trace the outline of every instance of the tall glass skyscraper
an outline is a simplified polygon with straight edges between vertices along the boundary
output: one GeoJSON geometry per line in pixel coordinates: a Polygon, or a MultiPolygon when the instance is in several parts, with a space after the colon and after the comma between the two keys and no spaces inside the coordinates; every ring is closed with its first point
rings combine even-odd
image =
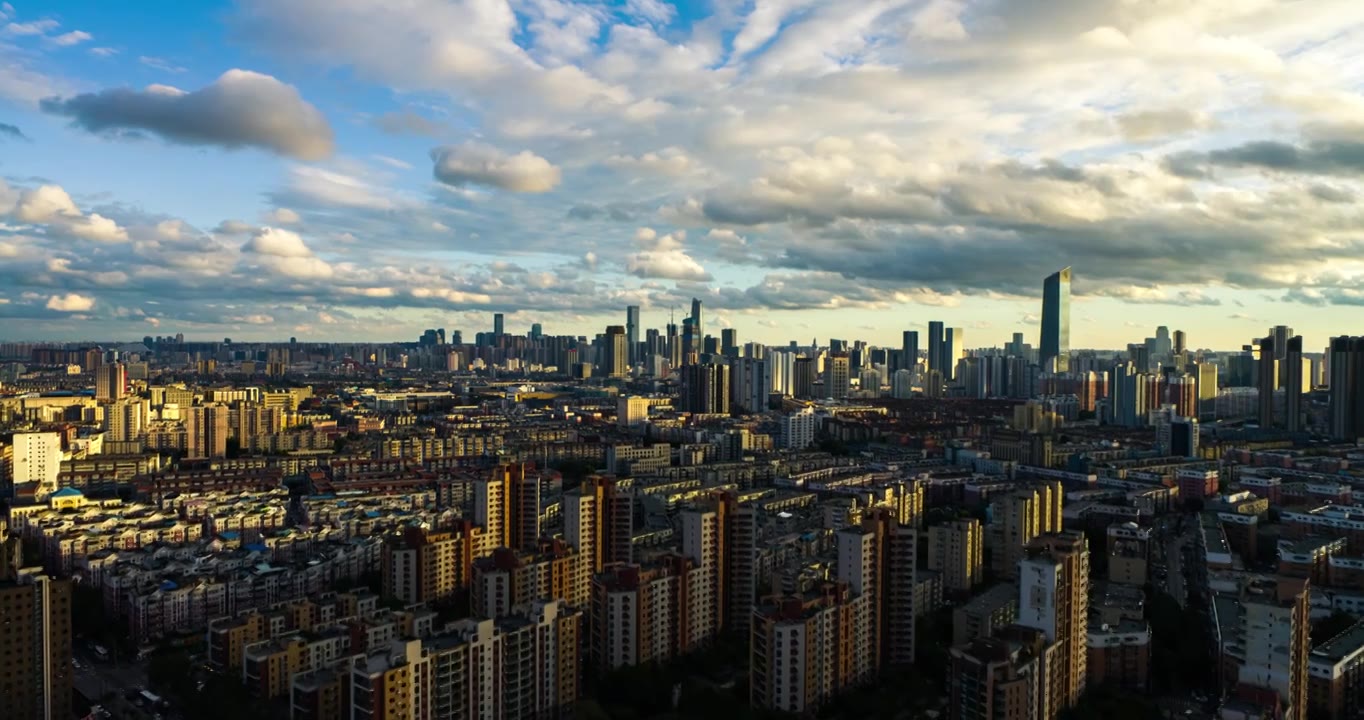
{"type": "Polygon", "coordinates": [[[1070,347],[1070,321],[1071,267],[1066,267],[1046,278],[1044,284],[1039,361],[1044,371],[1048,369],[1051,358],[1056,358],[1055,371],[1060,372],[1068,372],[1068,359],[1070,347]]]}
{"type": "Polygon", "coordinates": [[[627,306],[626,338],[628,358],[631,366],[639,362],[640,307],[635,305],[627,306]]]}

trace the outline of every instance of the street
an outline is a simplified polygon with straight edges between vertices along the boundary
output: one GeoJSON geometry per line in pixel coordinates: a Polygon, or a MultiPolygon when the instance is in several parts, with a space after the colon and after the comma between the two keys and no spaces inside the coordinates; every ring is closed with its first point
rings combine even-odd
{"type": "Polygon", "coordinates": [[[142,710],[126,700],[125,693],[147,687],[147,679],[144,664],[136,662],[97,661],[92,653],[77,646],[74,658],[80,666],[73,668],[73,684],[76,691],[93,703],[102,704],[118,718],[151,718],[152,714],[142,710]],[[104,697],[112,692],[118,699],[105,703],[104,697]]]}

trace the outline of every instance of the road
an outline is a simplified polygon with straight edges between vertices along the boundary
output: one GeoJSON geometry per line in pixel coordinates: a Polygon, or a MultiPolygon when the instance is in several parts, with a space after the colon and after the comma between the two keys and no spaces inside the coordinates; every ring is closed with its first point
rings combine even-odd
{"type": "Polygon", "coordinates": [[[107,708],[115,712],[117,717],[140,718],[149,716],[123,700],[124,693],[147,687],[147,678],[144,664],[133,662],[98,662],[91,653],[78,647],[75,654],[80,667],[74,669],[73,684],[76,690],[93,703],[100,703],[110,692],[119,697],[118,701],[106,703],[107,708]]]}
{"type": "Polygon", "coordinates": [[[1182,548],[1189,539],[1187,535],[1177,535],[1169,544],[1167,551],[1168,575],[1167,580],[1167,591],[1183,608],[1186,604],[1187,600],[1183,562],[1183,555],[1182,548]]]}

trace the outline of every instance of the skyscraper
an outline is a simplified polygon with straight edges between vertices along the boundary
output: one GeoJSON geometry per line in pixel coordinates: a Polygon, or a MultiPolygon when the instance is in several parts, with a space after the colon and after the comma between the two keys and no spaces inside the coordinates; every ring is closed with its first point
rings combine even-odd
{"type": "Polygon", "coordinates": [[[640,310],[639,306],[632,305],[627,307],[626,337],[628,361],[632,366],[640,361],[639,352],[640,310]]]}
{"type": "Polygon", "coordinates": [[[1294,336],[1288,339],[1288,345],[1284,361],[1287,365],[1285,373],[1286,381],[1284,385],[1285,398],[1284,429],[1290,432],[1300,432],[1304,426],[1302,401],[1303,397],[1304,362],[1301,336],[1294,336]]]}
{"type": "Polygon", "coordinates": [[[724,328],[721,332],[721,354],[729,358],[734,358],[739,356],[739,348],[737,340],[737,330],[733,328],[724,328]]]}
{"type": "Polygon", "coordinates": [[[1342,336],[1331,338],[1329,348],[1329,394],[1330,434],[1333,439],[1352,442],[1364,434],[1364,336],[1356,337],[1342,336]]]}
{"type": "Polygon", "coordinates": [[[1278,361],[1276,357],[1277,347],[1276,337],[1270,335],[1260,340],[1259,345],[1260,350],[1257,369],[1258,411],[1258,421],[1261,428],[1271,428],[1274,424],[1274,397],[1278,384],[1278,361]]]}
{"type": "Polygon", "coordinates": [[[956,366],[958,362],[964,355],[964,328],[949,328],[944,331],[942,341],[940,345],[941,356],[940,361],[940,367],[943,379],[949,381],[956,378],[956,366]]]}
{"type": "Polygon", "coordinates": [[[1046,278],[1044,283],[1040,346],[1040,364],[1044,371],[1050,370],[1050,362],[1055,359],[1055,372],[1068,372],[1068,359],[1070,347],[1070,318],[1071,268],[1066,267],[1046,278]]]}
{"type": "Polygon", "coordinates": [[[695,342],[698,346],[702,343],[705,336],[702,312],[702,301],[697,298],[692,298],[691,311],[692,329],[695,342]]]}
{"type": "Polygon", "coordinates": [[[504,313],[494,313],[494,326],[493,333],[495,338],[503,336],[505,330],[504,317],[504,313]]]}
{"type": "Polygon", "coordinates": [[[942,372],[941,360],[944,331],[944,324],[940,321],[929,321],[928,326],[927,363],[927,370],[942,372]]]}
{"type": "Polygon", "coordinates": [[[796,357],[793,364],[792,395],[798,399],[811,399],[813,395],[813,385],[815,376],[814,363],[813,359],[808,357],[796,357]]]}
{"type": "Polygon", "coordinates": [[[913,371],[917,364],[919,352],[919,333],[916,331],[904,331],[902,337],[902,344],[899,369],[905,369],[913,371]]]}
{"type": "Polygon", "coordinates": [[[602,363],[605,374],[609,377],[617,378],[628,377],[630,372],[629,352],[627,346],[627,338],[625,326],[607,326],[605,337],[605,356],[602,363]]]}

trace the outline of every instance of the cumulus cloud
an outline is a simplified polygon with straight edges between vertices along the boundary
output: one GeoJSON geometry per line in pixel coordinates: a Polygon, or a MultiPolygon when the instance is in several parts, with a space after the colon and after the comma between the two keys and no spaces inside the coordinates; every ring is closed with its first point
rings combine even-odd
{"type": "Polygon", "coordinates": [[[687,281],[709,281],[711,276],[701,264],[687,254],[683,247],[685,232],[679,231],[663,235],[650,228],[640,228],[635,235],[636,243],[644,250],[627,256],[624,270],[635,277],[687,281]]]}
{"type": "Polygon", "coordinates": [[[267,213],[265,218],[267,223],[290,225],[299,223],[302,220],[298,213],[288,208],[276,208],[267,213]]]}
{"type": "Polygon", "coordinates": [[[189,92],[165,85],[153,85],[141,90],[122,88],[64,98],[55,97],[42,100],[41,107],[46,112],[72,118],[74,125],[95,133],[110,131],[148,131],[176,144],[213,145],[229,148],[254,147],[301,159],[314,160],[329,156],[333,150],[333,133],[323,114],[301,97],[296,89],[268,75],[242,70],[228,70],[209,86],[189,92]]]}
{"type": "Polygon", "coordinates": [[[489,186],[515,192],[532,193],[547,193],[559,184],[561,177],[560,169],[545,159],[529,151],[508,155],[493,147],[476,143],[466,143],[461,145],[447,146],[434,149],[431,153],[436,179],[452,186],[478,185],[489,186]]]}
{"type": "MultiPolygon", "coordinates": [[[[84,214],[64,189],[56,185],[43,185],[36,188],[21,191],[9,212],[15,219],[21,222],[46,226],[51,231],[95,242],[123,242],[128,240],[127,231],[111,219],[98,214],[84,214]]],[[[8,188],[0,182],[0,201],[9,193],[8,188]]]]}
{"type": "Polygon", "coordinates": [[[242,247],[242,252],[254,256],[254,261],[261,266],[291,278],[310,279],[329,278],[333,273],[333,268],[329,263],[317,257],[298,234],[288,230],[270,227],[265,227],[258,230],[242,247]]]}
{"type": "Polygon", "coordinates": [[[84,312],[91,310],[95,304],[94,298],[73,293],[68,293],[63,295],[53,295],[47,301],[45,307],[50,310],[69,313],[84,312]]]}

